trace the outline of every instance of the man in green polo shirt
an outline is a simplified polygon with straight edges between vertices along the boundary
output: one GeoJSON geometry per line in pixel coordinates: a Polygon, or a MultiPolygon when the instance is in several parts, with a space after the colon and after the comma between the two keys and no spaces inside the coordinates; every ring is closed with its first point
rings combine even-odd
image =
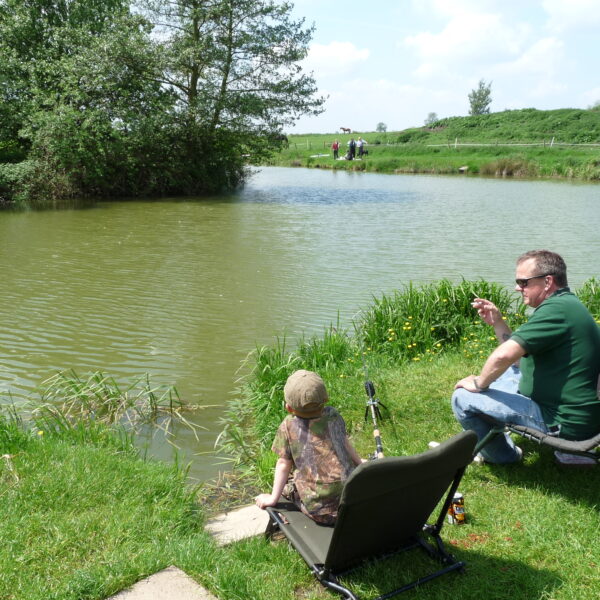
{"type": "MultiPolygon", "coordinates": [[[[488,358],[479,375],[471,375],[457,382],[452,399],[453,412],[464,429],[473,429],[481,440],[491,429],[487,416],[501,423],[513,423],[555,433],[566,439],[575,440],[587,439],[600,432],[600,400],[598,396],[600,369],[600,329],[587,309],[568,288],[565,262],[558,254],[545,250],[535,250],[518,257],[516,271],[516,290],[522,294],[523,302],[534,310],[529,320],[514,332],[510,330],[497,307],[490,301],[480,298],[474,300],[473,305],[482,319],[493,327],[500,344],[488,358]]],[[[523,453],[506,433],[494,439],[480,451],[486,462],[505,464],[519,461],[523,453]]]]}

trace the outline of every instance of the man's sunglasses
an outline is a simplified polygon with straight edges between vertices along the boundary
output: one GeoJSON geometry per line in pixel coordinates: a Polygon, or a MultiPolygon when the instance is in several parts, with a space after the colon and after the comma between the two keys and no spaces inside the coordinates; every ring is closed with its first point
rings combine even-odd
{"type": "Polygon", "coordinates": [[[545,277],[549,275],[553,275],[550,273],[534,276],[527,278],[516,279],[515,281],[517,286],[523,289],[527,287],[529,281],[533,279],[536,279],[545,277]]]}

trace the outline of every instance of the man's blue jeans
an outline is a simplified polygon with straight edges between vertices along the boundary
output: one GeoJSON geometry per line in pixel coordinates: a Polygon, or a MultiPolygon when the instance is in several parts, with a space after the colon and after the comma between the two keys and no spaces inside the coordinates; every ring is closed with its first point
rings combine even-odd
{"type": "MultiPolygon", "coordinates": [[[[503,375],[490,385],[489,389],[483,392],[474,393],[461,388],[456,389],[452,397],[452,409],[456,418],[461,424],[465,430],[473,430],[481,441],[494,426],[480,417],[487,414],[499,423],[511,423],[535,428],[544,431],[548,431],[543,419],[540,407],[529,398],[520,394],[518,390],[521,374],[518,368],[511,366],[503,375]]],[[[509,434],[505,433],[496,437],[481,450],[481,454],[486,461],[492,463],[505,464],[519,461],[519,454],[509,434]]]]}

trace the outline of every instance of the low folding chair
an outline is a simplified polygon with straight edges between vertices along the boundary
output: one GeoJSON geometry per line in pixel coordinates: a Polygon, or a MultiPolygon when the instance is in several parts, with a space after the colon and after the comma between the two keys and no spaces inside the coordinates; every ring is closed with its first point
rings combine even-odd
{"type": "Polygon", "coordinates": [[[338,577],[371,560],[380,559],[405,550],[419,548],[441,563],[441,567],[429,574],[381,596],[377,600],[388,598],[452,571],[464,569],[464,562],[456,560],[446,549],[440,535],[450,505],[467,465],[471,462],[477,438],[473,431],[465,431],[434,448],[418,455],[403,457],[388,457],[364,463],[355,469],[344,485],[336,523],[333,527],[319,525],[305,515],[291,502],[281,501],[274,507],[267,509],[270,517],[266,532],[268,539],[279,529],[303,558],[317,579],[326,587],[339,593],[348,600],[358,600],[351,590],[340,583],[338,577]],[[434,525],[427,521],[442,499],[443,503],[434,525]]]}
{"type": "Polygon", "coordinates": [[[600,453],[596,451],[600,446],[600,433],[590,439],[578,441],[567,440],[551,433],[545,432],[532,428],[519,425],[498,423],[490,419],[494,426],[489,432],[477,445],[475,449],[475,455],[486,445],[497,436],[506,432],[510,432],[548,447],[560,452],[581,456],[593,459],[598,465],[600,462],[600,453]]]}

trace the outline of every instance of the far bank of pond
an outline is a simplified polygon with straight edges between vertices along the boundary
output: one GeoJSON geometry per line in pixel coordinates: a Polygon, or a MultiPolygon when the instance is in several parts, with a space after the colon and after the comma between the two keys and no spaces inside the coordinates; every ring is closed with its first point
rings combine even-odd
{"type": "MultiPolygon", "coordinates": [[[[481,175],[504,178],[557,179],[596,182],[600,181],[600,146],[572,146],[543,144],[532,145],[456,144],[450,142],[433,146],[417,143],[370,143],[365,146],[368,154],[354,160],[344,160],[350,135],[346,134],[341,136],[334,134],[315,134],[302,136],[289,136],[289,145],[271,158],[269,164],[286,167],[301,167],[392,174],[412,174],[481,175]],[[331,145],[336,138],[340,141],[339,160],[334,160],[331,145]]],[[[351,136],[356,140],[359,134],[351,136]]]]}
{"type": "MultiPolygon", "coordinates": [[[[597,185],[455,177],[395,176],[310,169],[263,168],[236,194],[217,197],[124,202],[103,201],[84,209],[0,214],[0,269],[3,274],[4,309],[0,316],[0,392],[20,402],[54,372],[73,368],[79,373],[101,370],[124,382],[148,372],[155,384],[175,385],[186,403],[207,407],[194,414],[205,429],[198,444],[185,427],[178,431],[176,440],[187,459],[193,461],[192,476],[202,479],[212,477],[221,467],[212,452],[226,403],[233,397],[243,358],[254,348],[284,335],[290,348],[302,334],[319,333],[332,322],[348,326],[359,309],[369,305],[373,297],[413,283],[482,278],[511,288],[514,275],[514,259],[519,253],[537,247],[549,247],[564,255],[573,287],[598,274],[600,216],[597,185]]],[[[157,437],[150,448],[154,455],[171,460],[172,449],[157,437]]]]}

